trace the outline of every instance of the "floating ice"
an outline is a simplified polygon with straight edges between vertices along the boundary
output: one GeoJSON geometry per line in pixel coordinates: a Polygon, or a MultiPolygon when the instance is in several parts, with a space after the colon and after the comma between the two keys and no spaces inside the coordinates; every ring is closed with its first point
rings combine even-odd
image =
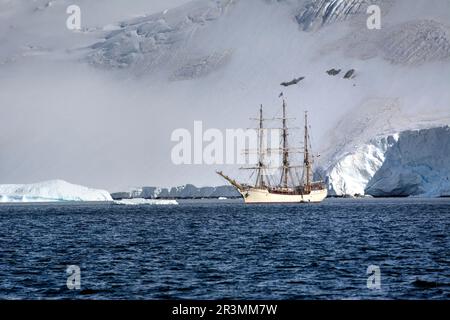
{"type": "Polygon", "coordinates": [[[70,201],[112,201],[110,194],[104,190],[92,189],[87,187],[71,184],[62,180],[53,180],[31,184],[8,184],[0,185],[0,202],[47,202],[70,201]]]}
{"type": "Polygon", "coordinates": [[[135,199],[127,199],[114,201],[115,204],[122,205],[178,205],[178,202],[175,200],[170,200],[150,199],[141,199],[137,198],[135,199]]]}

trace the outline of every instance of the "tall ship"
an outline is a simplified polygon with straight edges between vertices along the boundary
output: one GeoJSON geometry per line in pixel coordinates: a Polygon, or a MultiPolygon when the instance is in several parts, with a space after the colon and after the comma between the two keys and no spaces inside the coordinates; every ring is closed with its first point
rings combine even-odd
{"type": "MultiPolygon", "coordinates": [[[[240,168],[246,170],[252,170],[256,177],[253,183],[241,183],[219,171],[217,173],[235,187],[242,196],[245,202],[250,204],[263,203],[315,203],[322,202],[327,196],[327,189],[323,181],[313,181],[313,167],[314,157],[312,156],[308,124],[308,114],[305,110],[304,119],[304,127],[303,144],[302,148],[289,148],[290,129],[288,127],[288,120],[292,120],[287,118],[287,106],[286,101],[283,96],[282,111],[282,118],[263,119],[263,106],[260,107],[258,120],[259,124],[257,129],[258,133],[257,164],[250,167],[240,168]],[[265,127],[264,123],[269,120],[281,120],[281,136],[279,149],[267,148],[264,144],[264,131],[270,129],[265,127]],[[277,152],[281,154],[281,165],[276,167],[271,166],[267,158],[267,154],[272,154],[277,152]],[[298,153],[303,154],[302,160],[300,164],[291,163],[293,153],[298,153]]],[[[244,152],[250,152],[248,149],[244,152]]]]}

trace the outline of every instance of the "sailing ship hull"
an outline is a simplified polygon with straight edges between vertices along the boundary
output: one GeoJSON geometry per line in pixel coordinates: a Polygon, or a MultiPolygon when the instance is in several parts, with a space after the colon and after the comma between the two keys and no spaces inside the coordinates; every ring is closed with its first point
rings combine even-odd
{"type": "MultiPolygon", "coordinates": [[[[245,203],[253,204],[262,203],[317,203],[323,201],[327,196],[327,190],[321,181],[313,182],[313,167],[312,169],[313,158],[310,151],[311,147],[309,143],[307,112],[305,112],[305,118],[303,152],[303,171],[301,180],[297,172],[293,175],[292,169],[300,167],[293,165],[290,155],[294,151],[289,148],[286,103],[283,97],[283,105],[282,118],[276,118],[282,121],[282,138],[280,142],[280,148],[276,149],[271,148],[265,149],[263,133],[265,129],[263,124],[264,118],[261,104],[259,115],[259,119],[258,136],[258,140],[259,144],[257,149],[258,161],[253,167],[240,169],[256,170],[257,176],[254,184],[242,184],[231,178],[220,171],[216,172],[237,189],[243,196],[245,203]],[[273,151],[282,153],[282,165],[274,168],[280,169],[280,183],[277,185],[273,185],[267,176],[267,163],[264,155],[273,151]],[[294,176],[301,181],[295,181],[294,176]]],[[[252,152],[248,148],[245,152],[252,152]]]]}
{"type": "Polygon", "coordinates": [[[282,194],[269,192],[267,189],[250,188],[250,189],[244,191],[240,191],[244,199],[245,203],[251,204],[264,203],[318,203],[323,201],[327,196],[327,189],[314,190],[309,194],[282,194]]]}

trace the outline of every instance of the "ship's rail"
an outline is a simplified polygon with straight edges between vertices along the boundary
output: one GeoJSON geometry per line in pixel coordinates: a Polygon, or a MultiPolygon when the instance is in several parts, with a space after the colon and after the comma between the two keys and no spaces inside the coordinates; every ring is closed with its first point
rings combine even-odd
{"type": "Polygon", "coordinates": [[[310,194],[312,190],[313,191],[322,190],[326,188],[322,182],[315,182],[311,184],[310,184],[308,189],[306,186],[301,186],[290,188],[276,187],[270,188],[267,190],[271,193],[277,194],[292,195],[303,195],[310,194]]]}

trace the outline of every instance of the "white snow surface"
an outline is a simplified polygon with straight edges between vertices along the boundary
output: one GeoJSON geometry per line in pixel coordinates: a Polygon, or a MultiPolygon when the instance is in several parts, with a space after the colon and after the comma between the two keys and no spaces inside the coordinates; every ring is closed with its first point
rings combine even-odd
{"type": "Polygon", "coordinates": [[[0,185],[0,202],[48,202],[71,201],[113,201],[108,191],[102,190],[94,189],[69,183],[62,180],[52,180],[48,181],[30,184],[6,184],[0,185]]]}

